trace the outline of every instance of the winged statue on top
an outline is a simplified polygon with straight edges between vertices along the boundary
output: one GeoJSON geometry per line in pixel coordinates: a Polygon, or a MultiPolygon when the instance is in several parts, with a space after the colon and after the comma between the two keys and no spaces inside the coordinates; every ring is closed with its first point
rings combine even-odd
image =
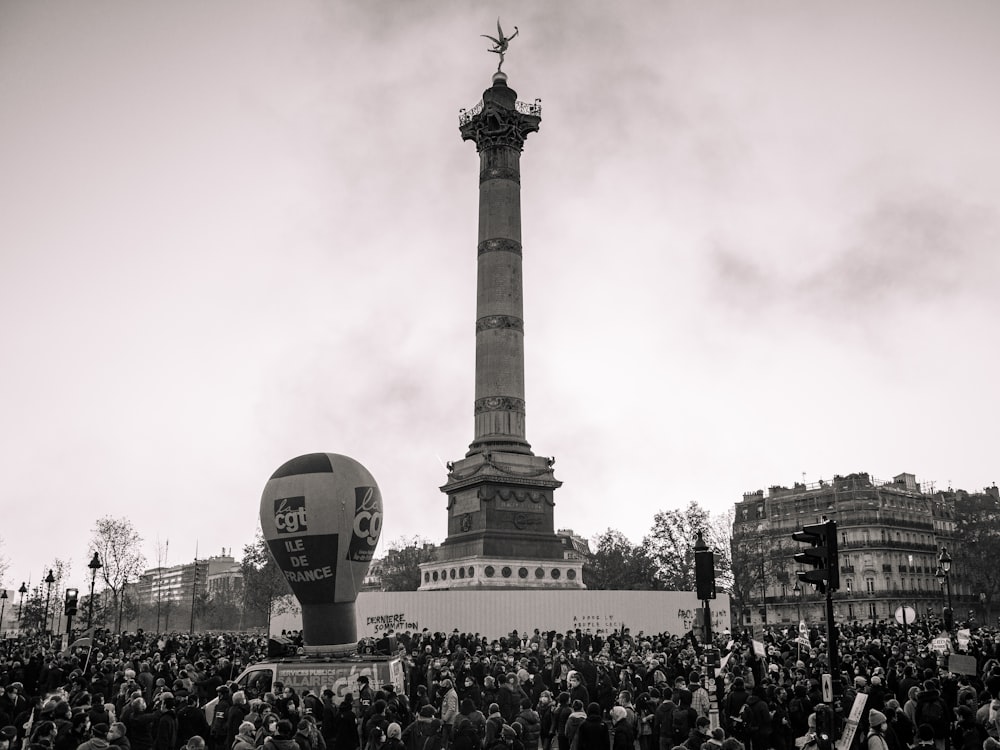
{"type": "Polygon", "coordinates": [[[494,37],[489,35],[480,35],[490,40],[495,44],[494,48],[487,50],[499,55],[498,73],[500,71],[504,60],[504,56],[509,46],[509,42],[519,34],[518,26],[514,26],[515,32],[509,37],[505,36],[500,24],[499,17],[497,23],[497,27],[498,37],[494,37]]]}

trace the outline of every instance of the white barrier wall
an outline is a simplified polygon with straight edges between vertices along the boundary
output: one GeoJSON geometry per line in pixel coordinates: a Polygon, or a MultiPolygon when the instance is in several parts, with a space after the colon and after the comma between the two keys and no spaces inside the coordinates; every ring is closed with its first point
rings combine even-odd
{"type": "MultiPolygon", "coordinates": [[[[667,632],[679,635],[691,630],[695,611],[700,605],[694,592],[558,590],[546,591],[485,590],[479,591],[363,592],[357,597],[356,616],[358,638],[382,635],[386,630],[418,632],[426,628],[432,632],[450,632],[457,628],[461,632],[479,633],[491,640],[514,630],[532,632],[535,628],[565,632],[571,629],[612,631],[628,627],[633,634],[667,632]]],[[[271,634],[301,629],[301,615],[293,602],[288,611],[271,618],[271,634]]],[[[713,630],[717,632],[730,628],[730,604],[728,594],[711,602],[713,630]]]]}

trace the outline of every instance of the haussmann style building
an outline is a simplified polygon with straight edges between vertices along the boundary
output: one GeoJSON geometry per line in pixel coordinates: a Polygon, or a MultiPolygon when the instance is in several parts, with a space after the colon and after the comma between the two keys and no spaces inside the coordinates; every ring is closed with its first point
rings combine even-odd
{"type": "Polygon", "coordinates": [[[733,531],[734,559],[746,568],[742,576],[746,589],[733,604],[738,624],[756,627],[763,625],[779,626],[797,623],[800,617],[810,625],[824,622],[825,597],[797,579],[796,571],[802,567],[791,557],[805,546],[790,537],[804,526],[828,519],[837,522],[840,589],[832,596],[837,621],[873,621],[893,619],[898,609],[905,606],[918,618],[941,615],[945,601],[943,585],[950,585],[953,610],[979,605],[979,594],[967,590],[961,570],[951,569],[945,578],[939,562],[942,549],[956,551],[956,500],[963,492],[924,490],[913,474],[903,473],[886,482],[873,479],[866,473],[855,473],[812,484],[798,483],[749,492],[736,504],[733,531]]]}

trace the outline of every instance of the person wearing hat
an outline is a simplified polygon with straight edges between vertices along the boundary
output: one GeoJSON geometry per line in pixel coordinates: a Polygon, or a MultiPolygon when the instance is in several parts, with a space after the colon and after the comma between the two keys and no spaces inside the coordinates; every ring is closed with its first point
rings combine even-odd
{"type": "Polygon", "coordinates": [[[401,738],[406,750],[423,750],[427,740],[434,732],[432,724],[435,714],[435,708],[428,704],[420,708],[416,718],[401,731],[401,738]]]}
{"type": "Polygon", "coordinates": [[[929,679],[923,683],[923,690],[919,691],[916,698],[915,718],[914,722],[918,727],[923,724],[929,724],[934,732],[934,740],[938,750],[944,750],[946,741],[949,735],[950,721],[949,716],[950,712],[941,694],[937,680],[929,679]]]}
{"type": "Polygon", "coordinates": [[[887,729],[887,717],[881,712],[875,709],[871,709],[868,714],[869,729],[866,742],[867,750],[893,750],[890,745],[886,735],[887,729]]]}
{"type": "Polygon", "coordinates": [[[11,748],[17,737],[17,732],[16,727],[9,725],[0,728],[0,750],[8,750],[11,748]]]}
{"type": "Polygon", "coordinates": [[[110,744],[107,738],[109,731],[109,726],[105,723],[99,723],[92,726],[90,739],[77,746],[77,750],[107,750],[110,744]]]}
{"type": "Polygon", "coordinates": [[[988,739],[988,734],[984,726],[975,721],[975,712],[968,705],[960,705],[954,710],[957,720],[952,731],[951,740],[951,746],[953,750],[981,750],[983,743],[988,739]]]}
{"type": "Polygon", "coordinates": [[[29,748],[53,748],[57,733],[57,729],[53,721],[48,720],[37,722],[32,726],[29,741],[29,748]]]}

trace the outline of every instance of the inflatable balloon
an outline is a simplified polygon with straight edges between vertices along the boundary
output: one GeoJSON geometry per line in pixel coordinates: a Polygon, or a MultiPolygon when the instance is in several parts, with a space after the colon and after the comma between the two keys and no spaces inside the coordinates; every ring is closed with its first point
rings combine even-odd
{"type": "Polygon", "coordinates": [[[382,522],[382,499],[374,478],[360,463],[346,456],[326,453],[317,453],[297,457],[285,463],[271,476],[264,489],[260,506],[260,521],[263,534],[275,562],[283,572],[301,606],[303,636],[308,651],[349,652],[356,644],[355,601],[379,540],[382,522]]]}

